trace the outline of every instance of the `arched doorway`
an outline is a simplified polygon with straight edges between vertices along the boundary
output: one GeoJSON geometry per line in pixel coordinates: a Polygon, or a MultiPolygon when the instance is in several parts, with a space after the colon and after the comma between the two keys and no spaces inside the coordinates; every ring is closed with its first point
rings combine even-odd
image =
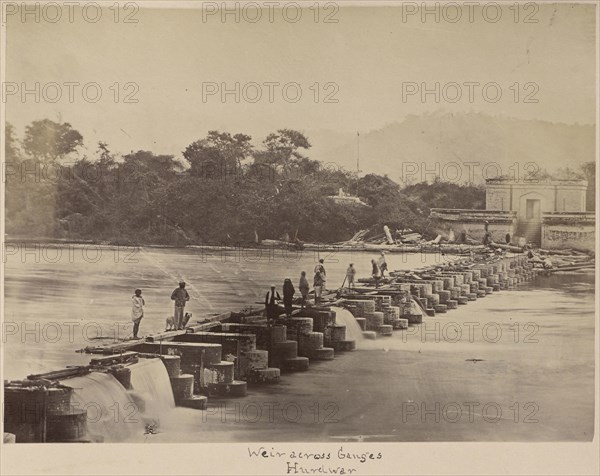
{"type": "Polygon", "coordinates": [[[542,212],[544,208],[544,196],[536,192],[530,192],[521,196],[519,200],[519,207],[517,219],[517,235],[525,237],[528,242],[532,242],[541,245],[541,234],[542,212]]]}

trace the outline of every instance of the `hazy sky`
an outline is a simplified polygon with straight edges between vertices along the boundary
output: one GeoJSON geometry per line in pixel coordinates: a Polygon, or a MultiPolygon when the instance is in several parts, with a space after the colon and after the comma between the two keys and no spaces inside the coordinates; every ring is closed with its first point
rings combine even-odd
{"type": "MultiPolygon", "coordinates": [[[[260,141],[268,132],[285,127],[308,131],[327,129],[338,132],[367,132],[407,116],[436,110],[481,112],[559,122],[595,123],[595,8],[592,4],[566,5],[538,4],[539,12],[521,6],[517,22],[514,9],[502,8],[502,18],[493,24],[494,12],[474,7],[472,22],[466,6],[455,24],[456,9],[439,10],[439,23],[433,13],[422,19],[420,11],[411,16],[407,7],[360,7],[320,10],[319,21],[315,21],[315,10],[304,9],[298,22],[285,21],[281,9],[274,10],[272,23],[267,9],[255,24],[244,20],[255,18],[257,10],[242,11],[237,24],[234,16],[207,15],[192,9],[147,9],[120,11],[119,23],[114,21],[114,10],[103,10],[101,19],[95,23],[84,21],[81,10],[75,10],[72,23],[66,9],[57,23],[50,23],[57,11],[41,11],[39,24],[31,14],[24,23],[19,13],[7,16],[7,48],[6,81],[33,89],[36,82],[47,89],[37,104],[32,93],[22,100],[19,93],[6,97],[7,118],[22,136],[24,125],[41,118],[62,119],[81,131],[91,153],[100,139],[119,152],[142,149],[178,155],[185,146],[213,129],[248,133],[260,141]],[[451,104],[458,91],[454,86],[442,87],[453,82],[497,83],[503,97],[497,102],[485,101],[481,86],[473,86],[473,102],[469,101],[469,87],[461,85],[462,98],[451,104]],[[64,82],[98,83],[103,97],[95,104],[83,99],[82,86],[74,86],[73,103],[69,102],[69,88],[64,82]],[[436,104],[434,93],[422,99],[419,93],[402,98],[408,83],[425,84],[432,89],[437,81],[444,93],[436,104]],[[212,83],[225,83],[231,89],[240,84],[240,102],[230,93],[223,102],[220,93],[203,97],[212,83]],[[294,103],[298,87],[289,85],[285,98],[281,86],[294,82],[299,84],[303,95],[294,103]],[[60,83],[62,98],[53,104],[57,89],[50,82],[60,83]],[[138,103],[124,103],[124,96],[131,91],[138,103]],[[259,83],[262,98],[252,104],[258,91],[251,83],[259,83]],[[125,15],[131,14],[139,23],[123,23],[125,15]],[[269,102],[269,87],[264,82],[273,82],[273,102],[269,102]],[[119,83],[120,94],[116,104],[114,83],[119,83]],[[524,103],[529,92],[538,103],[524,103]],[[338,103],[325,103],[328,92],[338,103]],[[125,83],[135,83],[138,90],[124,88],[125,83]],[[338,23],[324,23],[327,14],[338,23]],[[527,14],[538,23],[524,22],[527,14]],[[516,99],[514,83],[518,83],[519,95],[516,99]]],[[[498,87],[489,85],[488,99],[494,99],[498,87]]],[[[292,7],[286,11],[290,20],[297,12],[292,7]]],[[[92,86],[87,91],[91,100],[97,91],[92,86]]],[[[89,19],[97,12],[86,11],[89,19]]]]}

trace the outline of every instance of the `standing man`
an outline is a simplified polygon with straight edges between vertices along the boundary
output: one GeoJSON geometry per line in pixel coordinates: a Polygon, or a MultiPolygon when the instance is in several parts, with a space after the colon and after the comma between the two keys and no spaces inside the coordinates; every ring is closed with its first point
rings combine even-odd
{"type": "Polygon", "coordinates": [[[313,287],[314,285],[315,301],[315,305],[319,304],[321,300],[321,296],[324,288],[324,281],[322,273],[320,271],[316,271],[314,276],[313,287]]]}
{"type": "Polygon", "coordinates": [[[186,283],[183,281],[179,281],[179,287],[174,290],[171,296],[171,300],[175,301],[174,306],[174,322],[176,330],[183,330],[183,325],[184,309],[187,301],[189,301],[190,297],[185,287],[186,283]]]}
{"type": "Polygon", "coordinates": [[[378,288],[379,281],[381,277],[381,274],[380,269],[375,259],[371,259],[372,269],[372,278],[373,278],[375,282],[376,288],[378,288]]]}
{"type": "Polygon", "coordinates": [[[489,247],[489,246],[492,242],[492,236],[490,231],[489,230],[489,222],[485,220],[484,227],[484,234],[482,242],[484,246],[489,247]]]}
{"type": "Polygon", "coordinates": [[[387,269],[387,265],[385,257],[385,251],[380,251],[380,256],[377,262],[377,264],[381,272],[381,278],[385,277],[385,272],[387,269]]]}
{"type": "Polygon", "coordinates": [[[321,292],[322,291],[323,293],[326,289],[326,271],[324,267],[324,259],[319,259],[319,263],[316,266],[314,271],[315,273],[315,282],[316,280],[316,274],[319,273],[320,275],[320,281],[322,281],[321,287],[322,286],[321,292]]]}
{"type": "Polygon", "coordinates": [[[295,293],[295,289],[290,278],[285,278],[283,285],[283,301],[287,318],[292,318],[293,301],[293,297],[295,293]]]}
{"type": "Polygon", "coordinates": [[[143,317],[143,309],[145,302],[142,296],[142,292],[140,289],[136,289],[132,298],[132,308],[131,317],[133,324],[133,338],[138,340],[138,333],[140,324],[143,317]]]}
{"type": "Polygon", "coordinates": [[[270,290],[265,297],[265,307],[267,320],[267,324],[270,325],[279,315],[279,308],[278,303],[282,300],[279,294],[276,290],[276,286],[271,284],[270,290]]]}
{"type": "Polygon", "coordinates": [[[351,289],[355,287],[354,282],[356,273],[356,269],[353,267],[353,263],[350,263],[348,269],[347,267],[346,276],[348,283],[348,288],[351,289]]]}
{"type": "Polygon", "coordinates": [[[301,306],[302,308],[306,307],[307,300],[309,292],[309,285],[308,281],[306,277],[306,272],[302,270],[299,282],[299,289],[302,297],[302,301],[301,306]]]}

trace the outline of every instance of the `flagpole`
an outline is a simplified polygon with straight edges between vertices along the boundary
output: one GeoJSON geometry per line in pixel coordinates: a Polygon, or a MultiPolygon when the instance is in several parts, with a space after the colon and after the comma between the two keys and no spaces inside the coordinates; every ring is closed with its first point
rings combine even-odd
{"type": "Polygon", "coordinates": [[[360,171],[359,162],[359,141],[360,135],[358,131],[357,132],[357,175],[360,171]]]}

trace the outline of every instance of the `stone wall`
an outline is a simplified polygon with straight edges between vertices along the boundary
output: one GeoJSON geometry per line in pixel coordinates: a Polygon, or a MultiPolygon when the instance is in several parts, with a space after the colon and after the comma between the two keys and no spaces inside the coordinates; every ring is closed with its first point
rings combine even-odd
{"type": "Polygon", "coordinates": [[[579,188],[564,188],[557,190],[556,205],[556,212],[586,212],[586,191],[579,188]]]}
{"type": "Polygon", "coordinates": [[[567,180],[523,181],[510,181],[494,179],[486,181],[486,210],[512,210],[518,213],[519,218],[525,218],[525,200],[530,199],[536,199],[541,201],[541,212],[585,212],[587,183],[585,180],[567,180]]]}
{"type": "Polygon", "coordinates": [[[511,237],[511,243],[516,244],[526,241],[532,241],[546,248],[570,248],[595,249],[595,224],[593,213],[585,213],[587,184],[586,180],[564,180],[514,181],[502,179],[486,180],[486,210],[444,209],[432,209],[430,217],[438,220],[440,233],[447,236],[452,230],[457,240],[464,230],[472,240],[481,241],[484,235],[484,223],[488,220],[493,242],[504,243],[507,232],[511,237]]]}
{"type": "Polygon", "coordinates": [[[542,241],[541,246],[545,249],[563,249],[567,248],[580,250],[595,251],[595,215],[592,211],[586,213],[544,213],[542,224],[542,241]]]}
{"type": "Polygon", "coordinates": [[[507,186],[486,186],[486,210],[510,210],[510,188],[507,186]]]}
{"type": "Polygon", "coordinates": [[[501,243],[505,243],[505,237],[508,232],[512,238],[516,229],[516,213],[508,211],[475,210],[463,209],[432,209],[430,216],[438,221],[439,225],[439,232],[447,236],[452,229],[457,241],[458,241],[462,232],[466,231],[468,237],[474,240],[482,241],[485,231],[484,227],[486,221],[489,223],[488,228],[492,236],[492,240],[501,243]]]}

